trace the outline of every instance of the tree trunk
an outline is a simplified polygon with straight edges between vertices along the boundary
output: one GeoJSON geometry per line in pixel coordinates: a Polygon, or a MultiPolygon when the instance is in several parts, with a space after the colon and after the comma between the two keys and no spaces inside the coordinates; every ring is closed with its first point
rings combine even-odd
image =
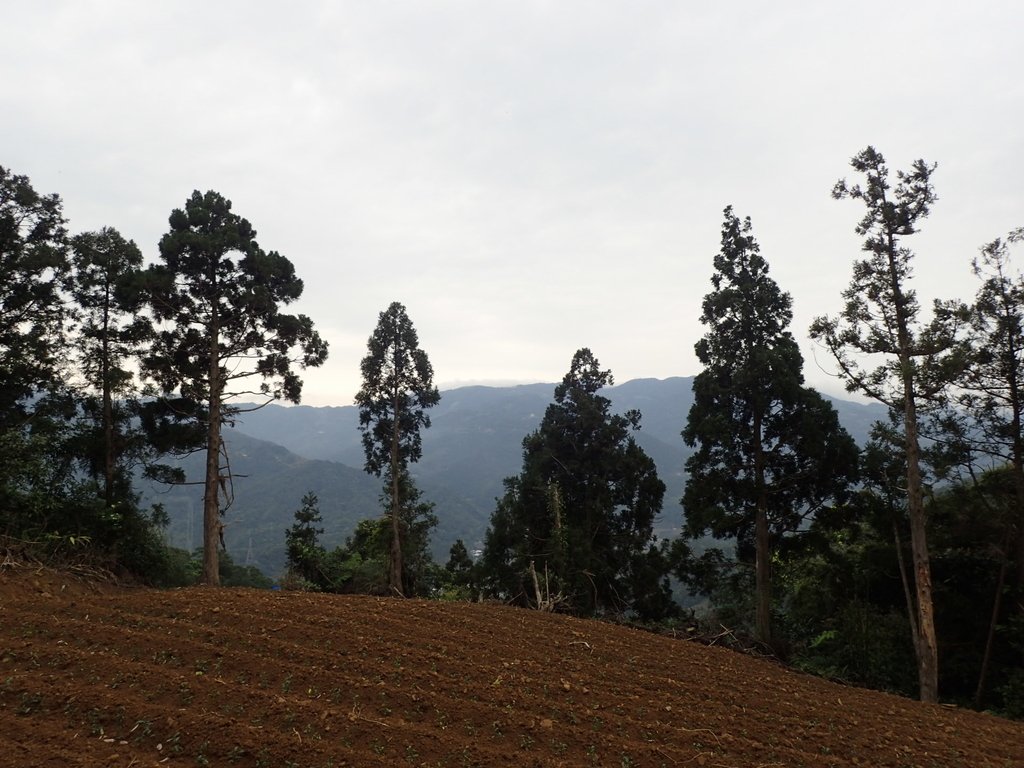
{"type": "Polygon", "coordinates": [[[395,391],[393,398],[393,423],[390,455],[391,461],[391,512],[392,536],[390,554],[390,564],[389,585],[393,592],[404,597],[402,580],[403,572],[403,566],[400,517],[401,503],[399,447],[400,401],[399,393],[395,391]]]}
{"type": "Polygon", "coordinates": [[[756,557],[755,580],[756,602],[755,634],[760,641],[770,647],[772,642],[771,621],[771,553],[767,506],[767,496],[764,474],[764,456],[762,444],[762,424],[759,410],[754,408],[754,445],[755,481],[757,485],[757,503],[755,515],[755,541],[756,557]]]}
{"type": "Polygon", "coordinates": [[[903,553],[903,546],[899,530],[899,524],[894,517],[893,526],[894,544],[900,576],[907,608],[908,621],[910,625],[914,649],[916,659],[920,654],[919,648],[920,636],[918,630],[916,604],[914,598],[914,593],[911,588],[903,553]]]}
{"type": "Polygon", "coordinates": [[[103,326],[101,370],[102,386],[102,416],[104,435],[104,499],[106,506],[110,507],[113,503],[115,467],[115,442],[111,384],[110,377],[109,320],[109,290],[103,309],[103,326]]]}
{"type": "Polygon", "coordinates": [[[937,703],[938,699],[938,650],[935,630],[930,562],[927,540],[916,409],[914,369],[912,361],[913,346],[906,313],[906,301],[896,263],[897,249],[894,230],[887,231],[889,279],[893,298],[903,396],[905,453],[907,464],[907,500],[917,614],[917,632],[915,647],[917,654],[920,699],[925,702],[937,703]]]}
{"type": "Polygon", "coordinates": [[[209,404],[205,483],[204,490],[203,562],[201,583],[212,586],[219,586],[219,562],[220,518],[219,501],[222,389],[219,360],[219,325],[215,304],[210,326],[209,393],[209,404]]]}
{"type": "Polygon", "coordinates": [[[1024,506],[1017,508],[1017,547],[1016,555],[1017,567],[1016,590],[1018,598],[1018,606],[1020,611],[1024,616],[1024,506]]]}
{"type": "Polygon", "coordinates": [[[997,628],[1002,610],[1003,594],[1008,576],[1015,531],[1016,537],[1017,582],[1015,588],[1017,595],[1021,596],[1019,609],[1024,614],[1024,446],[1021,439],[1021,416],[1020,399],[1015,379],[1011,378],[1010,384],[1013,413],[1011,421],[1013,430],[1013,452],[1011,469],[1014,481],[1016,507],[1006,524],[1005,538],[1001,550],[1001,559],[983,656],[974,698],[974,708],[981,708],[997,628]]]}
{"type": "MultiPolygon", "coordinates": [[[[1014,440],[1012,463],[1012,469],[1014,476],[1016,507],[1016,515],[1012,515],[1008,524],[1010,531],[1016,525],[1016,550],[1015,557],[1017,567],[1015,589],[1018,599],[1020,612],[1024,615],[1024,437],[1022,433],[1021,398],[1014,379],[1011,389],[1013,404],[1013,416],[1012,420],[1014,440]]],[[[1010,556],[1010,550],[1008,546],[1004,554],[1007,560],[1010,556]]]]}
{"type": "Polygon", "coordinates": [[[991,615],[986,637],[985,645],[973,702],[976,709],[980,709],[984,696],[986,682],[990,665],[994,640],[1002,605],[1002,595],[1005,584],[1009,561],[1007,555],[1008,539],[1003,549],[1001,561],[997,579],[991,615]]]}
{"type": "Polygon", "coordinates": [[[918,637],[917,653],[920,699],[925,702],[937,703],[938,699],[938,651],[934,620],[930,559],[927,542],[926,525],[920,464],[920,450],[917,432],[917,421],[912,378],[909,360],[904,357],[904,419],[907,474],[908,513],[910,524],[912,558],[915,581],[918,637]]]}

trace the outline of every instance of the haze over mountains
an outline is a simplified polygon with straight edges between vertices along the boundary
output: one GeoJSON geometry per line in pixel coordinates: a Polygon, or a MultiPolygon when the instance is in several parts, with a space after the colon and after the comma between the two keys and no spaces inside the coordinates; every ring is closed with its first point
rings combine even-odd
{"type": "MultiPolygon", "coordinates": [[[[243,415],[225,435],[233,474],[235,501],[224,519],[227,548],[237,562],[253,564],[274,577],[285,568],[284,531],[292,524],[303,494],[311,491],[319,495],[323,531],[322,542],[329,548],[342,543],[361,519],[381,516],[381,479],[365,474],[357,407],[269,406],[243,415]]],[[[430,411],[432,426],[423,432],[423,459],[410,468],[426,500],[434,502],[439,523],[432,540],[435,559],[444,560],[452,543],[461,537],[470,549],[480,545],[504,478],[520,472],[522,439],[537,427],[553,397],[554,383],[503,387],[468,386],[444,391],[439,405],[430,411]]],[[[653,459],[667,488],[662,514],[656,526],[659,536],[675,535],[682,522],[683,465],[690,452],[680,436],[692,401],[692,377],[634,380],[604,390],[617,413],[636,408],[643,414],[637,441],[653,459]]],[[[163,503],[170,516],[169,538],[173,545],[191,549],[201,545],[202,486],[181,486],[169,490],[151,486],[146,499],[163,503]]],[[[885,417],[885,408],[830,398],[842,422],[858,442],[863,445],[873,422],[885,417]]],[[[201,476],[202,456],[196,455],[183,462],[191,480],[201,476]]]]}

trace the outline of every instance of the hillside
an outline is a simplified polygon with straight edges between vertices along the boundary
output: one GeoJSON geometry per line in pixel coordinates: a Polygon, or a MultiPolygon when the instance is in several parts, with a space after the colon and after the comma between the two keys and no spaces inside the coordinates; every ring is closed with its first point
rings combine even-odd
{"type": "MultiPolygon", "coordinates": [[[[278,444],[254,438],[232,429],[225,436],[235,480],[233,487],[235,500],[224,519],[225,544],[237,563],[257,566],[270,576],[280,574],[285,568],[284,535],[301,503],[302,496],[309,491],[317,494],[323,514],[321,542],[329,548],[340,545],[360,520],[380,515],[381,481],[358,469],[340,463],[299,456],[278,444]]],[[[202,545],[202,485],[192,485],[169,488],[143,482],[141,486],[148,501],[162,504],[169,515],[168,537],[172,544],[189,550],[202,545]]],[[[434,537],[439,544],[434,553],[437,558],[446,557],[452,541],[478,525],[472,508],[442,487],[431,498],[446,513],[440,521],[434,537]]],[[[204,454],[196,453],[181,462],[190,478],[202,478],[204,470],[204,454]]]]}
{"type": "MultiPolygon", "coordinates": [[[[379,481],[360,471],[364,461],[356,407],[269,406],[240,416],[236,427],[226,434],[234,470],[241,476],[235,484],[236,503],[228,515],[226,537],[229,549],[237,561],[257,565],[270,575],[279,573],[284,563],[284,534],[304,493],[311,490],[320,496],[325,544],[339,544],[360,519],[380,515],[379,481]]],[[[440,523],[432,539],[435,558],[443,560],[455,538],[462,538],[471,548],[480,544],[504,478],[521,470],[521,440],[537,427],[553,395],[553,383],[507,387],[465,386],[443,392],[440,404],[431,411],[432,427],[423,433],[423,459],[411,468],[426,499],[435,502],[440,523]]],[[[636,440],[654,460],[667,489],[656,533],[663,536],[675,535],[682,523],[681,499],[685,478],[682,467],[690,451],[680,437],[692,399],[692,378],[636,379],[605,390],[617,412],[638,408],[644,417],[636,440]]],[[[187,548],[199,545],[201,487],[185,487],[163,495],[150,488],[147,499],[164,502],[172,517],[171,542],[187,548]]],[[[865,441],[871,423],[885,414],[882,408],[832,399],[844,424],[859,442],[865,441]]],[[[203,464],[197,455],[187,463],[191,477],[201,477],[203,464]]]]}
{"type": "MultiPolygon", "coordinates": [[[[319,495],[322,508],[330,511],[323,521],[324,541],[331,545],[340,544],[359,520],[372,514],[377,505],[379,482],[360,471],[341,464],[297,456],[280,445],[255,439],[234,431],[226,437],[232,469],[236,476],[234,484],[235,501],[225,517],[225,541],[236,562],[256,565],[269,574],[279,573],[284,567],[284,531],[291,523],[304,493],[311,491],[319,495]]],[[[168,533],[171,544],[191,550],[202,545],[202,485],[171,487],[142,484],[145,498],[163,505],[170,519],[168,533]]],[[[196,452],[181,463],[190,479],[202,479],[206,455],[196,452]]]]}
{"type": "Polygon", "coordinates": [[[726,650],[594,622],[493,605],[197,588],[176,591],[122,590],[7,562],[0,570],[0,764],[6,766],[412,766],[715,766],[733,768],[1012,768],[1024,758],[1024,724],[833,684],[726,650]]]}

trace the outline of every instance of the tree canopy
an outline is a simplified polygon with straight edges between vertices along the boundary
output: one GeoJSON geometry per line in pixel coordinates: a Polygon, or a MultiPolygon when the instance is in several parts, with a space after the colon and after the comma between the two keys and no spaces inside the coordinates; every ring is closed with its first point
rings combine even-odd
{"type": "Polygon", "coordinates": [[[0,427],[5,428],[19,424],[26,413],[29,398],[52,387],[53,382],[58,380],[64,341],[66,311],[62,293],[69,272],[68,243],[61,201],[56,194],[39,194],[26,176],[17,175],[0,165],[0,274],[3,278],[0,282],[0,427]]]}
{"type": "Polygon", "coordinates": [[[240,410],[231,401],[243,395],[300,402],[302,382],[295,369],[321,365],[327,357],[327,347],[306,315],[289,315],[280,310],[300,297],[304,286],[289,260],[275,251],[266,252],[259,246],[252,224],[232,211],[231,202],[212,190],[204,194],[195,191],[182,209],[174,209],[169,219],[170,228],[159,243],[161,263],[151,266],[145,276],[145,299],[160,327],[144,366],[166,395],[181,395],[174,407],[202,426],[207,458],[204,499],[204,583],[218,584],[217,546],[220,539],[220,517],[230,503],[230,475],[220,429],[240,410]]]}
{"type": "Polygon", "coordinates": [[[883,155],[870,146],[851,159],[851,167],[864,178],[863,186],[840,180],[833,189],[835,199],[851,198],[864,204],[866,211],[854,230],[864,239],[862,248],[869,256],[854,261],[851,283],[842,295],[846,305],[838,318],[819,317],[810,328],[811,337],[824,343],[835,359],[848,390],[861,392],[901,414],[906,467],[906,493],[914,565],[916,617],[914,640],[919,666],[921,700],[937,701],[938,659],[921,469],[919,409],[938,399],[963,367],[963,350],[957,338],[961,316],[958,305],[935,301],[932,321],[924,325],[919,319],[920,305],[910,283],[913,253],[901,240],[916,233],[919,221],[928,215],[936,197],[931,179],[935,166],[918,159],[909,171],[898,171],[896,186],[892,186],[883,155]]]}
{"type": "Polygon", "coordinates": [[[403,510],[409,503],[418,504],[419,493],[408,473],[408,464],[419,460],[422,454],[421,429],[430,428],[430,419],[427,410],[439,402],[441,396],[433,383],[433,370],[426,352],[419,347],[418,335],[403,305],[394,301],[379,317],[377,326],[368,341],[368,352],[360,364],[364,383],[354,399],[358,407],[367,472],[378,476],[385,475],[389,515],[392,530],[389,575],[391,588],[399,594],[404,594],[403,535],[403,510]]]}
{"type": "Polygon", "coordinates": [[[854,441],[840,426],[834,409],[816,392],[803,386],[802,355],[788,327],[792,319],[791,300],[770,276],[749,219],[741,221],[728,206],[724,213],[720,251],[714,258],[713,290],[705,296],[701,321],[708,329],[694,349],[705,369],[694,380],[694,399],[682,437],[696,450],[685,464],[688,477],[683,501],[687,536],[696,539],[710,532],[716,538],[735,537],[741,560],[754,554],[757,603],[755,629],[761,642],[771,643],[771,560],[784,535],[793,533],[830,503],[841,502],[856,474],[857,450],[854,441]]]}
{"type": "Polygon", "coordinates": [[[652,594],[641,594],[637,587],[647,575],[646,566],[657,554],[652,524],[660,510],[665,488],[650,457],[638,446],[632,433],[640,428],[640,412],[612,414],[609,401],[599,390],[614,383],[611,372],[603,369],[588,348],[577,351],[538,428],[523,440],[523,466],[519,475],[505,480],[506,492],[492,515],[482,558],[484,577],[493,593],[525,605],[548,599],[582,613],[621,613],[643,604],[645,610],[656,611],[660,596],[667,599],[667,582],[656,579],[652,594]],[[542,580],[547,582],[543,593],[539,588],[542,580]]]}

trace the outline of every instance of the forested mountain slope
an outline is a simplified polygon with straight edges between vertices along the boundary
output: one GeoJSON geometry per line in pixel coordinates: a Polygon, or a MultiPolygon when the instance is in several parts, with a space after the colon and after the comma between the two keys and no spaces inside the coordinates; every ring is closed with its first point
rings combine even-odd
{"type": "MultiPolygon", "coordinates": [[[[235,502],[225,519],[225,540],[236,562],[255,564],[273,576],[284,566],[284,533],[304,493],[314,491],[320,498],[325,545],[340,544],[360,519],[380,516],[380,481],[361,471],[364,459],[356,407],[269,406],[240,416],[234,428],[225,434],[235,475],[235,502]]],[[[410,468],[426,499],[435,502],[439,525],[433,537],[434,556],[442,560],[455,539],[462,538],[471,549],[480,543],[504,478],[519,473],[522,439],[537,427],[552,397],[554,384],[533,384],[508,387],[465,386],[443,392],[440,403],[430,411],[432,426],[423,432],[423,459],[410,468]]],[[[656,529],[662,535],[674,535],[682,521],[681,498],[684,482],[683,465],[690,451],[680,437],[692,399],[692,377],[637,379],[605,390],[617,412],[638,408],[643,416],[637,442],[654,460],[667,487],[664,508],[656,529]]],[[[187,486],[166,493],[149,488],[147,498],[164,503],[171,515],[171,543],[188,548],[200,545],[201,486],[187,486]]],[[[862,443],[873,421],[884,416],[882,407],[833,399],[843,424],[862,443]]],[[[184,463],[192,477],[201,477],[201,459],[196,455],[184,463]]]]}

